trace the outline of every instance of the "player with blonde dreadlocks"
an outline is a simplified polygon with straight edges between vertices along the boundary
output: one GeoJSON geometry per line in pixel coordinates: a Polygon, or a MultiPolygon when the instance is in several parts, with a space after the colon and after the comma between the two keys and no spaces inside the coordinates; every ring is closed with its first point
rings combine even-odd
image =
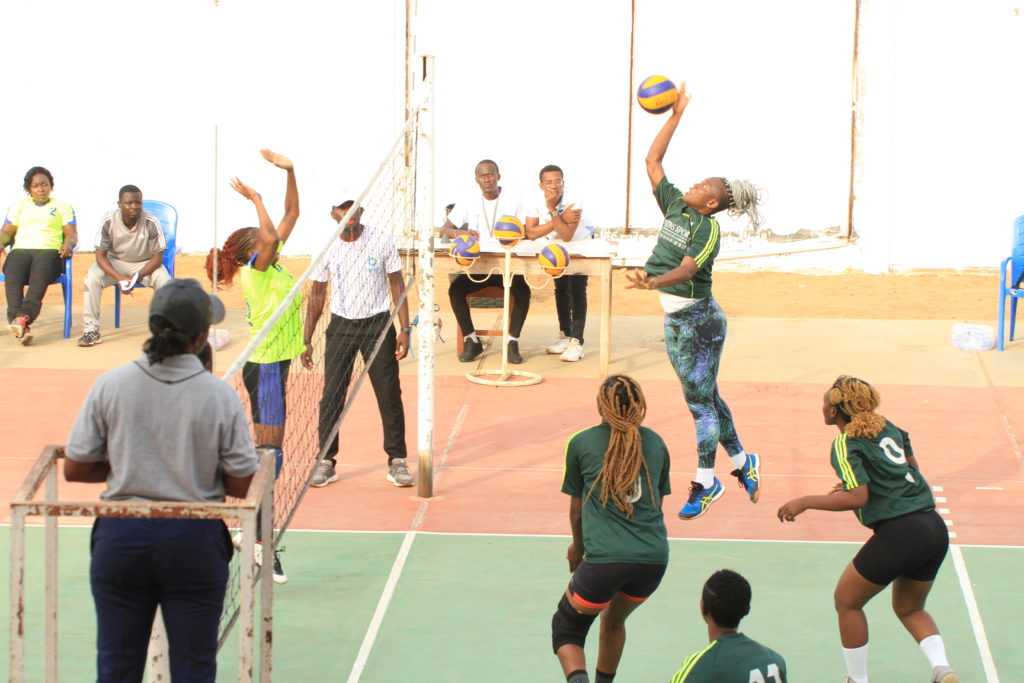
{"type": "Polygon", "coordinates": [[[573,538],[567,554],[572,577],[552,619],[552,645],[569,683],[589,683],[583,647],[592,622],[601,614],[600,639],[595,683],[612,682],[625,645],[625,619],[658,588],[668,561],[668,539],[661,506],[662,498],[671,492],[669,481],[669,454],[662,438],[642,424],[646,414],[646,402],[640,384],[626,375],[614,375],[603,381],[596,400],[602,423],[571,435],[567,443],[562,491],[571,497],[569,515],[573,538]]]}
{"type": "Polygon", "coordinates": [[[667,179],[662,163],[672,138],[690,98],[683,82],[671,115],[653,141],[646,159],[647,171],[656,200],[665,218],[652,253],[643,269],[627,275],[628,288],[657,290],[664,312],[665,343],[669,358],[679,379],[696,428],[698,458],[697,471],[686,503],[679,512],[680,519],[689,520],[702,516],[712,503],[723,495],[724,487],[715,474],[716,453],[720,443],[725,448],[733,467],[731,472],[754,504],[760,499],[760,457],[745,452],[735,428],[731,412],[718,390],[717,375],[726,337],[727,321],[725,314],[712,295],[712,266],[720,248],[720,227],[714,215],[726,209],[733,216],[746,215],[756,228],[762,223],[759,211],[760,190],[748,181],[709,177],[682,192],[667,179]]]}
{"type": "Polygon", "coordinates": [[[835,426],[840,431],[832,446],[831,463],[840,480],[829,494],[802,496],[788,502],[777,510],[780,521],[792,521],[805,510],[854,511],[860,522],[875,531],[842,573],[833,595],[849,683],[868,683],[867,660],[868,624],[862,607],[891,583],[893,611],[918,644],[931,665],[933,683],[959,683],[959,678],[947,661],[944,643],[932,616],[923,608],[950,543],[945,523],[936,511],[930,486],[922,476],[907,433],[875,412],[880,402],[879,392],[864,380],[841,375],[825,393],[822,410],[825,424],[835,426]]]}

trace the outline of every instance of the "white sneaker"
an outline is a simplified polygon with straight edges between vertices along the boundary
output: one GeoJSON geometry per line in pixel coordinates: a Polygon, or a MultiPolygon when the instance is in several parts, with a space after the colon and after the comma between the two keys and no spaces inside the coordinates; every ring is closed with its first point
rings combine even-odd
{"type": "Polygon", "coordinates": [[[583,346],[579,340],[575,338],[571,338],[561,356],[561,360],[565,361],[574,362],[581,360],[584,356],[583,346]]]}
{"type": "Polygon", "coordinates": [[[546,348],[546,352],[549,354],[562,354],[566,349],[570,341],[569,337],[560,334],[557,341],[546,348]]]}

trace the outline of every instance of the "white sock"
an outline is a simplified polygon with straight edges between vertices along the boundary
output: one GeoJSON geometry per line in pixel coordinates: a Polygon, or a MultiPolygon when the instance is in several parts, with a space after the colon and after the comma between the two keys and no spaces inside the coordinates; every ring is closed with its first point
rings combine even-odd
{"type": "Polygon", "coordinates": [[[863,647],[848,649],[843,647],[843,655],[847,668],[847,674],[857,683],[868,683],[867,665],[868,647],[866,643],[863,647]]]}
{"type": "Polygon", "coordinates": [[[514,341],[518,343],[519,339],[518,337],[509,336],[509,338],[508,338],[510,342],[514,341]]]}
{"type": "Polygon", "coordinates": [[[941,635],[935,634],[922,639],[918,644],[933,668],[939,666],[949,666],[949,665],[941,635]]]}
{"type": "Polygon", "coordinates": [[[736,469],[740,469],[746,464],[747,458],[745,451],[741,450],[739,453],[729,456],[731,462],[736,469]]]}
{"type": "Polygon", "coordinates": [[[712,487],[714,483],[714,468],[697,468],[696,475],[696,481],[702,485],[706,490],[712,487]]]}
{"type": "Polygon", "coordinates": [[[479,339],[477,335],[474,330],[474,332],[464,337],[465,340],[471,341],[475,343],[479,343],[479,339]]]}

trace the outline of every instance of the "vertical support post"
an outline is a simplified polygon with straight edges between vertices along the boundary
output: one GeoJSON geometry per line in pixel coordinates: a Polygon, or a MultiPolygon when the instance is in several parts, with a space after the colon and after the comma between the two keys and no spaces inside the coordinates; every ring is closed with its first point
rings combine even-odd
{"type": "Polygon", "coordinates": [[[10,540],[10,599],[9,622],[9,680],[13,683],[24,683],[24,635],[25,623],[24,616],[25,600],[24,596],[25,560],[25,511],[21,508],[14,506],[11,513],[10,540]]]}
{"type": "Polygon", "coordinates": [[[503,381],[507,380],[510,374],[508,370],[508,346],[510,334],[509,307],[511,279],[512,279],[511,264],[511,253],[512,247],[505,247],[504,266],[502,275],[503,291],[502,330],[502,347],[500,380],[503,381]]]}
{"type": "Polygon", "coordinates": [[[608,378],[611,347],[612,290],[612,279],[611,256],[600,258],[600,304],[601,308],[600,319],[599,377],[603,379],[608,378]]]}
{"type": "Polygon", "coordinates": [[[632,158],[632,134],[634,83],[635,67],[634,59],[635,55],[635,35],[636,15],[635,0],[631,0],[630,7],[631,19],[630,40],[629,77],[629,91],[627,101],[628,122],[627,127],[626,189],[625,206],[625,217],[624,230],[625,234],[630,234],[631,216],[631,180],[632,158]]]}
{"type": "MultiPolygon", "coordinates": [[[[58,545],[57,530],[58,518],[54,515],[46,515],[45,522],[45,611],[44,621],[45,643],[45,681],[57,683],[57,673],[58,639],[57,635],[58,601],[58,545]]],[[[46,477],[45,498],[47,502],[56,503],[58,499],[57,484],[57,459],[50,460],[46,477]]]]}
{"type": "MultiPolygon", "coordinates": [[[[260,624],[260,683],[270,683],[272,674],[273,604],[273,549],[276,544],[265,546],[270,548],[271,554],[265,557],[261,569],[260,624]]],[[[261,511],[260,534],[262,539],[274,539],[273,519],[273,503],[274,479],[271,479],[267,487],[261,494],[259,503],[261,511]]],[[[276,456],[268,453],[263,457],[271,458],[276,456]]]]}
{"type": "Polygon", "coordinates": [[[425,498],[433,497],[434,368],[434,340],[436,333],[434,309],[435,296],[434,253],[434,57],[423,56],[419,99],[417,135],[416,211],[419,276],[417,281],[419,305],[418,340],[419,361],[418,370],[418,412],[417,435],[418,465],[418,496],[425,498]]]}
{"type": "MultiPolygon", "coordinates": [[[[240,516],[242,528],[242,540],[241,555],[239,559],[240,573],[239,608],[239,671],[238,680],[243,683],[252,683],[253,676],[254,596],[254,584],[255,574],[253,570],[256,526],[254,510],[244,510],[240,516]]],[[[263,559],[263,567],[272,562],[272,553],[263,559]]],[[[265,550],[273,545],[268,538],[265,550]]]]}

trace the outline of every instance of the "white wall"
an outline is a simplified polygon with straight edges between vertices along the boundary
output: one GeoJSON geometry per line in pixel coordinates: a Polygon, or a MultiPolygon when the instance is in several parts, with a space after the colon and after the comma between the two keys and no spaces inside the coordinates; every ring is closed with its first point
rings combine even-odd
{"type": "MultiPolygon", "coordinates": [[[[361,190],[401,124],[404,2],[221,0],[108,0],[102,3],[54,0],[46,4],[4,3],[0,20],[20,30],[6,32],[0,73],[9,90],[0,127],[0,201],[21,197],[21,178],[30,165],[46,165],[56,177],[56,194],[74,203],[86,246],[121,184],[138,183],[147,196],[175,203],[181,215],[181,245],[188,251],[206,250],[233,229],[254,223],[251,208],[226,186],[234,174],[263,191],[272,215],[280,215],[283,175],[260,160],[256,150],[267,145],[296,159],[304,214],[288,252],[307,252],[329,226],[328,206],[361,190]],[[220,171],[214,175],[214,125],[220,171]]],[[[1001,258],[1012,218],[1021,212],[1020,131],[1023,21],[1008,0],[863,0],[869,16],[886,17],[886,26],[868,26],[861,48],[883,88],[869,93],[865,129],[883,131],[867,142],[856,227],[862,243],[848,252],[854,268],[987,266],[1001,258]]],[[[713,3],[637,0],[636,81],[654,72],[687,81],[695,97],[665,161],[670,177],[683,187],[707,175],[746,177],[768,189],[767,224],[778,233],[846,224],[849,171],[849,118],[854,0],[723,0],[713,3]]],[[[540,166],[558,162],[602,226],[625,223],[629,32],[629,3],[531,0],[419,0],[419,48],[437,57],[437,212],[472,185],[472,168],[484,156],[499,161],[506,186],[532,190],[540,166]]],[[[643,156],[663,119],[634,110],[632,224],[653,226],[659,221],[643,168],[643,156]]]]}

